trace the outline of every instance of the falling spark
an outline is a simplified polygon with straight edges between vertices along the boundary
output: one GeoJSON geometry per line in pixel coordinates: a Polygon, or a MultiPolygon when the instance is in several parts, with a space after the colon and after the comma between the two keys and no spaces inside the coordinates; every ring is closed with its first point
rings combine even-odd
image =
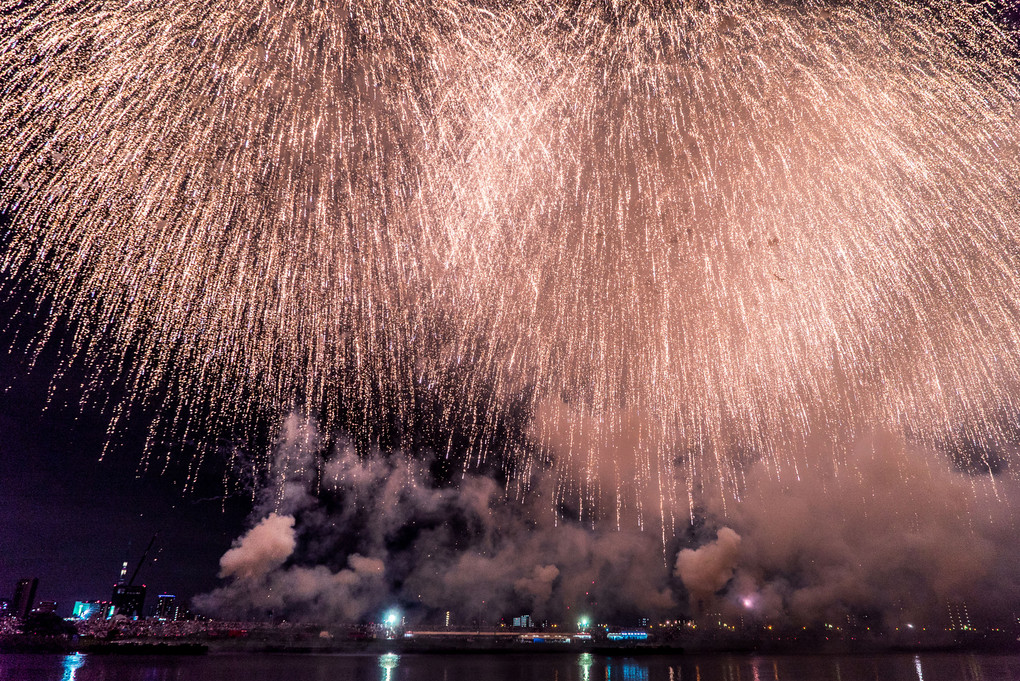
{"type": "Polygon", "coordinates": [[[233,433],[297,407],[321,415],[327,430],[367,430],[395,422],[406,432],[466,426],[468,464],[502,448],[518,480],[550,453],[564,476],[556,497],[576,495],[580,506],[598,506],[605,496],[652,516],[693,503],[693,491],[709,483],[739,497],[742,460],[765,459],[779,474],[798,475],[803,451],[844,430],[887,429],[935,443],[958,431],[999,442],[1020,372],[1020,152],[1020,74],[1013,39],[982,6],[956,2],[674,2],[666,0],[482,3],[452,0],[416,2],[1,2],[0,202],[14,218],[0,264],[5,292],[54,307],[32,349],[58,343],[96,378],[83,399],[98,400],[106,385],[126,386],[126,403],[113,406],[114,418],[155,406],[154,432],[233,433]],[[505,422],[528,421],[505,443],[505,422]]]}

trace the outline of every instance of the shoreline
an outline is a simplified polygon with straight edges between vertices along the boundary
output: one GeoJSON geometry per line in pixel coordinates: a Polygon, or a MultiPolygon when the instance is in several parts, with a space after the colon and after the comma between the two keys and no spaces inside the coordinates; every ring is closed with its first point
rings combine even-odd
{"type": "Polygon", "coordinates": [[[977,640],[907,645],[869,641],[786,642],[768,641],[677,641],[634,644],[614,644],[603,642],[566,643],[527,643],[516,641],[471,640],[419,641],[404,639],[378,639],[367,641],[296,641],[235,639],[231,640],[185,639],[128,639],[113,641],[80,637],[76,638],[42,637],[15,635],[0,637],[0,654],[26,653],[161,656],[189,656],[211,654],[293,655],[396,654],[450,655],[455,654],[589,654],[610,657],[617,656],[684,655],[848,655],[964,653],[1006,655],[1020,654],[1020,642],[1013,638],[989,637],[977,640]]]}

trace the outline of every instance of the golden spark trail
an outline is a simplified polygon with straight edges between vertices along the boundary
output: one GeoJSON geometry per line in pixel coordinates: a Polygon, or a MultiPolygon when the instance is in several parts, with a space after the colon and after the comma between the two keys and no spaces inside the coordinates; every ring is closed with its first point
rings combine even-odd
{"type": "Polygon", "coordinates": [[[233,432],[297,406],[323,416],[327,430],[398,420],[408,429],[470,424],[472,459],[503,448],[520,479],[548,453],[563,472],[560,495],[577,495],[581,506],[630,506],[649,516],[680,505],[710,478],[739,495],[741,461],[765,458],[780,475],[796,469],[819,440],[865,429],[890,429],[933,443],[961,430],[999,441],[1020,375],[1020,143],[1017,47],[985,6],[954,2],[595,1],[494,3],[442,0],[421,2],[0,2],[0,174],[0,201],[14,217],[1,266],[8,295],[26,288],[55,306],[40,347],[69,319],[77,332],[66,353],[106,382],[126,382],[131,398],[114,413],[159,400],[157,419],[199,432],[233,432]],[[499,441],[502,424],[520,412],[531,422],[510,442],[499,441]]]}
{"type": "Polygon", "coordinates": [[[997,418],[1010,409],[1018,375],[1018,180],[1016,49],[979,10],[954,3],[896,4],[721,2],[690,10],[665,2],[579,2],[545,6],[516,51],[524,61],[478,105],[469,161],[438,196],[453,195],[429,230],[444,288],[455,291],[463,328],[476,330],[486,350],[480,362],[501,394],[530,395],[534,439],[555,452],[564,471],[586,471],[578,490],[582,501],[648,487],[645,506],[717,478],[737,495],[741,460],[767,458],[777,471],[791,471],[804,452],[839,433],[888,428],[931,443],[962,430],[1002,440],[997,418]]]}

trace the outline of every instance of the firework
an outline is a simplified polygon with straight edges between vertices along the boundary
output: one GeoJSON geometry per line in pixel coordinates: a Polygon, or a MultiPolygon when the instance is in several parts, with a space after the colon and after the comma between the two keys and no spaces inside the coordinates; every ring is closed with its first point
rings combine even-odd
{"type": "Polygon", "coordinates": [[[407,202],[416,196],[437,120],[433,114],[444,73],[465,57],[472,16],[463,6],[440,1],[408,7],[401,3],[183,3],[4,3],[2,125],[3,197],[17,217],[3,263],[7,283],[28,284],[41,299],[53,301],[57,312],[34,347],[43,347],[62,320],[74,323],[73,355],[98,378],[94,391],[119,380],[134,404],[114,405],[115,414],[156,399],[157,419],[197,433],[221,432],[298,404],[336,415],[341,406],[368,423],[401,406],[403,347],[413,338],[416,293],[407,202]]]}
{"type": "Polygon", "coordinates": [[[121,381],[130,396],[114,416],[148,405],[178,432],[229,433],[296,407],[322,416],[328,430],[397,421],[404,431],[468,424],[467,462],[504,448],[517,478],[525,479],[538,451],[552,454],[565,475],[563,490],[591,506],[625,486],[636,490],[633,504],[673,505],[709,477],[736,491],[741,458],[767,459],[777,472],[792,469],[819,433],[886,427],[933,441],[960,427],[1001,439],[991,412],[1009,407],[1018,372],[1018,155],[1016,51],[985,9],[956,3],[817,3],[534,2],[487,9],[475,3],[434,0],[422,3],[4,3],[0,31],[2,197],[14,218],[2,263],[6,288],[53,302],[55,313],[34,348],[46,346],[64,321],[74,324],[66,353],[98,377],[93,390],[121,381]],[[497,441],[502,427],[522,413],[528,423],[505,443],[497,441]]]}
{"type": "Polygon", "coordinates": [[[779,474],[804,464],[807,449],[838,454],[839,433],[886,428],[932,442],[962,428],[999,438],[996,410],[1008,409],[1017,376],[1017,163],[1015,50],[979,10],[948,2],[930,5],[715,3],[700,9],[660,2],[582,2],[550,7],[522,55],[531,70],[517,66],[476,112],[472,155],[446,191],[455,199],[436,214],[432,245],[464,328],[476,331],[486,354],[480,362],[501,395],[529,395],[534,439],[555,452],[564,470],[581,471],[580,501],[647,485],[654,505],[673,487],[684,493],[716,477],[738,494],[740,461],[765,457],[779,474]]]}

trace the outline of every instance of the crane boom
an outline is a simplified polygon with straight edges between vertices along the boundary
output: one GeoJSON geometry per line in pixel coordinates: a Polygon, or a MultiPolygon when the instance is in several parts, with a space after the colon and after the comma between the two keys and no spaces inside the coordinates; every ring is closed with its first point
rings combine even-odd
{"type": "Polygon", "coordinates": [[[127,584],[132,585],[146,559],[148,553],[158,536],[159,532],[157,531],[152,537],[148,545],[142,555],[130,579],[127,584]]]}

